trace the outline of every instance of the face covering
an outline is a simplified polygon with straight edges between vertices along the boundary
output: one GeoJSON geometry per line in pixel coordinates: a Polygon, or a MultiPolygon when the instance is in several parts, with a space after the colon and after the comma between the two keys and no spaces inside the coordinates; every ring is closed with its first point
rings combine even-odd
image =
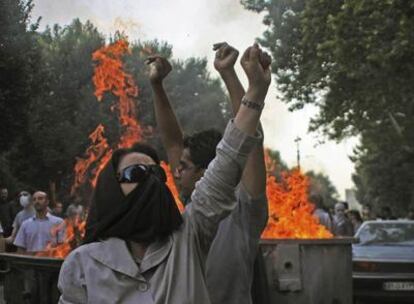
{"type": "Polygon", "coordinates": [[[180,227],[182,223],[182,218],[172,194],[166,184],[160,180],[157,176],[150,174],[146,180],[138,185],[135,189],[126,196],[122,192],[120,185],[116,177],[116,169],[117,164],[112,159],[101,173],[98,179],[88,216],[84,243],[88,243],[105,239],[111,237],[116,237],[128,241],[132,241],[145,243],[149,243],[165,237],[169,235],[180,227]]]}
{"type": "Polygon", "coordinates": [[[30,197],[27,195],[23,195],[22,196],[21,195],[19,199],[20,205],[24,208],[26,208],[30,203],[30,197]]]}

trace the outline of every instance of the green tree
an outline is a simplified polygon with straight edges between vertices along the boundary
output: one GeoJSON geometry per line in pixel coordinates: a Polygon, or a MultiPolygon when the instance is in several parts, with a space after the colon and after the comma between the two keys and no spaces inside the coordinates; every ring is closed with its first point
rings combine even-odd
{"type": "Polygon", "coordinates": [[[412,84],[414,77],[414,2],[395,0],[386,1],[380,0],[367,1],[357,0],[338,1],[320,0],[241,0],[247,9],[265,13],[264,22],[268,27],[260,41],[274,55],[273,71],[283,100],[290,105],[290,110],[299,110],[307,104],[312,104],[319,108],[319,114],[312,119],[309,127],[311,131],[320,131],[331,139],[340,140],[349,135],[359,135],[362,141],[353,158],[357,168],[354,178],[360,201],[380,206],[386,204],[394,206],[398,210],[404,209],[409,202],[413,202],[414,164],[410,159],[414,159],[414,88],[412,84]]]}
{"type": "Polygon", "coordinates": [[[338,139],[377,127],[377,123],[389,119],[389,114],[408,113],[413,114],[414,87],[411,85],[414,79],[414,41],[413,37],[414,25],[414,2],[398,0],[391,1],[375,0],[371,1],[351,0],[347,1],[311,0],[268,0],[245,0],[241,2],[249,9],[266,12],[264,23],[270,26],[260,41],[264,46],[269,48],[275,59],[273,67],[278,87],[286,102],[290,104],[292,110],[300,109],[306,104],[315,104],[320,110],[319,115],[313,118],[310,126],[310,130],[320,130],[331,138],[338,139]]]}
{"type": "Polygon", "coordinates": [[[414,203],[414,153],[406,146],[401,138],[389,134],[394,132],[388,127],[383,127],[382,132],[372,132],[363,136],[360,145],[356,148],[353,159],[355,162],[355,173],[353,176],[353,181],[357,188],[357,198],[360,203],[364,204],[371,203],[379,213],[381,207],[388,206],[392,208],[395,214],[405,216],[409,206],[414,203]]]}
{"type": "Polygon", "coordinates": [[[39,81],[36,76],[36,72],[38,68],[39,54],[35,41],[35,30],[37,23],[30,25],[30,14],[33,6],[31,1],[6,0],[1,2],[0,7],[0,118],[2,129],[0,137],[0,150],[4,151],[10,148],[13,143],[21,133],[25,131],[27,122],[27,107],[30,102],[32,96],[36,91],[39,85],[39,81]]]}
{"type": "Polygon", "coordinates": [[[18,179],[13,175],[14,164],[10,163],[7,156],[9,152],[18,142],[22,142],[27,135],[29,106],[33,98],[40,90],[42,81],[38,75],[40,54],[38,46],[36,43],[36,30],[38,22],[32,23],[30,17],[33,6],[32,1],[16,0],[5,0],[0,2],[0,120],[1,124],[0,143],[0,183],[9,187],[12,194],[20,185],[18,179]]]}

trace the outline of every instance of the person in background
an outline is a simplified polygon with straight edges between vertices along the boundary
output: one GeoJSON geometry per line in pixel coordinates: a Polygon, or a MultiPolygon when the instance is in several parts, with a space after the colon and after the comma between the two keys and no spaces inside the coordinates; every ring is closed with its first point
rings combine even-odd
{"type": "Polygon", "coordinates": [[[363,221],[375,220],[376,218],[376,217],[372,211],[372,206],[369,204],[364,204],[362,208],[362,217],[363,221]]]}
{"type": "Polygon", "coordinates": [[[325,211],[325,207],[324,203],[323,198],[320,194],[315,191],[311,191],[309,195],[309,201],[313,204],[315,205],[315,209],[313,213],[313,217],[314,215],[319,221],[319,223],[326,227],[329,231],[333,232],[333,226],[331,217],[329,213],[325,211]]]}
{"type": "Polygon", "coordinates": [[[64,217],[63,208],[63,203],[59,201],[56,201],[54,205],[54,208],[53,208],[51,213],[55,216],[62,218],[64,217]]]}
{"type": "Polygon", "coordinates": [[[0,191],[0,203],[1,205],[6,204],[8,203],[9,195],[8,188],[4,187],[2,187],[0,191]]]}
{"type": "Polygon", "coordinates": [[[355,234],[361,225],[363,221],[362,222],[362,218],[358,210],[353,209],[353,210],[348,211],[349,220],[350,220],[353,226],[353,230],[354,234],[355,234]]]}
{"type": "MultiPolygon", "coordinates": [[[[10,218],[12,225],[16,216],[23,208],[21,204],[20,203],[20,198],[21,192],[18,192],[15,198],[8,203],[8,207],[9,217],[10,218]]],[[[12,227],[13,229],[13,224],[12,227]]]]}
{"type": "Polygon", "coordinates": [[[347,219],[345,211],[346,213],[345,205],[341,202],[339,202],[335,204],[335,213],[333,221],[333,232],[335,236],[353,236],[353,228],[352,224],[348,218],[347,219]]]}
{"type": "Polygon", "coordinates": [[[64,238],[63,219],[59,218],[48,213],[49,197],[44,191],[36,191],[33,195],[33,204],[35,211],[35,215],[23,222],[21,227],[18,232],[13,244],[18,247],[18,253],[25,254],[29,254],[33,255],[46,249],[46,246],[50,243],[56,245],[63,242],[64,238]],[[60,225],[61,229],[57,229],[60,225]]]}
{"type": "Polygon", "coordinates": [[[23,209],[19,212],[17,214],[14,219],[13,224],[13,230],[11,235],[7,238],[6,237],[6,242],[9,244],[13,244],[14,241],[18,232],[24,221],[34,216],[35,215],[35,211],[33,207],[32,201],[32,197],[28,191],[23,190],[19,193],[18,197],[19,203],[23,209]]]}
{"type": "Polygon", "coordinates": [[[0,222],[2,226],[3,230],[3,234],[5,238],[11,235],[12,229],[12,220],[13,220],[10,216],[10,212],[9,207],[10,209],[9,200],[9,193],[8,188],[4,187],[2,187],[0,191],[0,222]]]}

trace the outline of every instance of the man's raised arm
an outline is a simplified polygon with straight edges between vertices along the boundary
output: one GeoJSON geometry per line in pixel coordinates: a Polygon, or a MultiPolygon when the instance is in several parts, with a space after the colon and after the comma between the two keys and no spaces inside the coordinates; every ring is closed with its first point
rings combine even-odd
{"type": "MultiPolygon", "coordinates": [[[[225,84],[230,96],[232,108],[234,115],[239,110],[242,99],[245,93],[245,91],[235,71],[234,66],[239,53],[236,49],[224,42],[215,44],[212,49],[216,51],[216,55],[214,63],[215,68],[220,74],[225,84]]],[[[249,195],[254,198],[265,193],[266,187],[266,172],[264,160],[263,146],[259,145],[253,149],[249,156],[242,178],[242,183],[249,195]]],[[[270,57],[264,52],[262,52],[259,60],[263,67],[268,68],[270,63],[270,57]]]]}
{"type": "Polygon", "coordinates": [[[191,198],[192,204],[190,212],[190,216],[204,252],[207,252],[217,230],[220,221],[233,211],[237,204],[235,197],[235,190],[240,181],[249,153],[261,141],[261,136],[255,136],[271,77],[269,68],[263,68],[259,61],[262,52],[258,46],[254,45],[246,50],[241,59],[241,63],[249,81],[249,87],[244,97],[246,101],[242,103],[233,121],[228,124],[222,140],[218,145],[215,159],[211,162],[203,177],[196,185],[191,198]]]}
{"type": "Polygon", "coordinates": [[[178,167],[183,148],[183,133],[171,105],[163,85],[163,81],[172,69],[172,67],[168,60],[160,56],[151,56],[146,60],[150,68],[149,73],[149,77],[154,95],[154,101],[155,113],[158,129],[159,127],[162,142],[166,151],[169,163],[173,172],[178,167]]]}

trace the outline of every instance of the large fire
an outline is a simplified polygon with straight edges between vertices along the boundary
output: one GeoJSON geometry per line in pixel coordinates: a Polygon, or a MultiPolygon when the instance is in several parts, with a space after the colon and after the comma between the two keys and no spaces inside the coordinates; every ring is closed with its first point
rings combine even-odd
{"type": "Polygon", "coordinates": [[[283,172],[282,177],[279,183],[272,174],[277,165],[266,153],[266,164],[268,173],[267,182],[267,193],[269,209],[269,216],[268,223],[262,234],[262,238],[267,239],[294,238],[306,239],[311,238],[331,238],[332,234],[313,216],[314,206],[308,199],[309,180],[299,169],[295,169],[289,172],[283,172]]]}

